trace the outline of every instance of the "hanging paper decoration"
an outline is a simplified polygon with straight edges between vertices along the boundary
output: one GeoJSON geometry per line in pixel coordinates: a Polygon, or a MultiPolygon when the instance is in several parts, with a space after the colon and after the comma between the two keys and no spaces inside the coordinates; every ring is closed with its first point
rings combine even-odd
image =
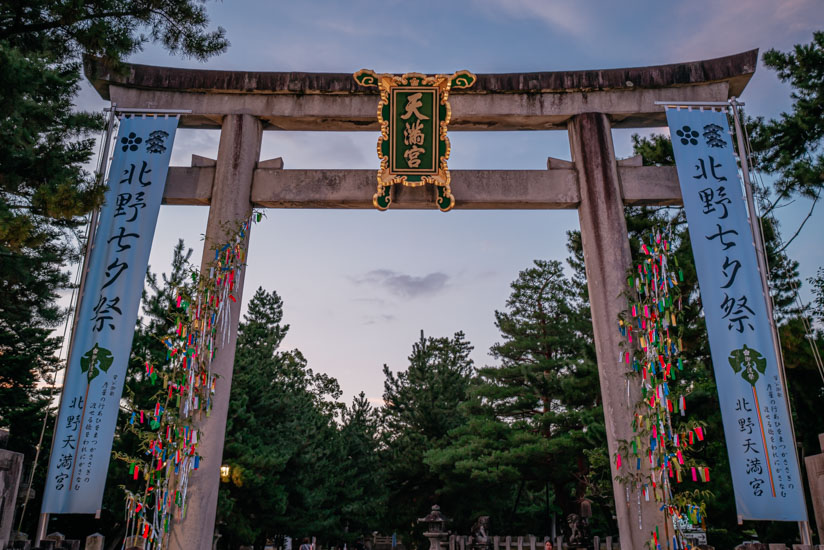
{"type": "Polygon", "coordinates": [[[189,472],[198,468],[201,458],[198,452],[199,434],[194,422],[199,416],[209,415],[219,380],[211,370],[211,362],[217,350],[228,337],[230,309],[227,304],[238,301],[234,295],[239,278],[245,265],[247,236],[251,223],[260,220],[260,214],[255,213],[239,227],[238,231],[223,245],[216,248],[214,260],[202,272],[192,269],[192,283],[179,288],[172,313],[175,317],[175,332],[162,338],[167,348],[167,364],[160,366],[145,363],[146,379],[158,387],[157,399],[150,408],[132,410],[127,426],[138,434],[144,443],[145,453],[141,458],[117,456],[130,463],[129,473],[134,480],[143,479],[146,483],[142,492],[126,492],[126,537],[143,537],[146,550],[161,550],[165,547],[171,519],[185,517],[189,472]]]}
{"type": "Polygon", "coordinates": [[[658,525],[650,534],[651,549],[674,548],[688,550],[692,547],[683,534],[684,527],[703,523],[702,507],[686,502],[673,494],[673,486],[689,480],[697,484],[709,482],[709,468],[701,465],[686,464],[685,450],[704,440],[705,430],[695,422],[685,422],[687,384],[684,378],[684,362],[681,356],[682,299],[679,284],[683,282],[683,274],[671,249],[672,236],[669,227],[666,231],[655,230],[640,242],[641,259],[628,276],[628,309],[619,320],[619,330],[624,339],[620,360],[628,364],[631,375],[627,382],[638,384],[641,396],[633,421],[634,438],[620,447],[615,459],[620,478],[638,491],[638,498],[660,502],[667,519],[662,537],[658,525]]]}

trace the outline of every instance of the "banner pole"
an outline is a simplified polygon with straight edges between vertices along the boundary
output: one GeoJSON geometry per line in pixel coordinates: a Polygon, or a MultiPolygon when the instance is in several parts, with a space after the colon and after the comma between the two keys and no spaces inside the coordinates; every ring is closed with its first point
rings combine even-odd
{"type": "MultiPolygon", "coordinates": [[[[97,222],[99,215],[99,207],[96,207],[91,213],[84,252],[81,276],[79,283],[72,325],[72,330],[66,356],[66,373],[68,373],[69,363],[74,342],[75,331],[79,313],[79,306],[83,293],[89,267],[89,259],[94,237],[97,222]]],[[[112,134],[116,115],[116,103],[113,103],[107,126],[97,177],[97,183],[101,185],[105,183],[105,179],[112,134]]],[[[34,546],[38,547],[46,534],[50,513],[41,513],[39,517],[34,546]]],[[[62,388],[58,405],[58,412],[63,396],[62,388]]],[[[52,440],[52,448],[54,444],[55,430],[52,440]]]]}
{"type": "MultiPolygon", "coordinates": [[[[734,96],[729,101],[732,112],[743,180],[748,209],[750,213],[751,229],[756,251],[762,285],[762,291],[765,298],[775,354],[779,372],[784,389],[784,397],[789,413],[789,417],[794,446],[797,448],[795,431],[789,394],[789,386],[787,381],[779,333],[775,321],[772,298],[769,289],[768,277],[769,269],[766,257],[766,250],[761,229],[760,219],[757,214],[755,207],[749,171],[749,161],[743,135],[739,112],[740,104],[734,96]]],[[[799,521],[799,528],[802,544],[811,545],[811,540],[809,521],[799,521]]],[[[802,486],[802,493],[804,500],[805,514],[807,511],[806,496],[802,486]]],[[[802,471],[799,462],[799,474],[802,471]]]]}
{"type": "MultiPolygon", "coordinates": [[[[760,225],[760,221],[756,212],[749,173],[748,159],[744,144],[743,137],[736,99],[733,97],[730,101],[733,113],[734,125],[739,153],[747,206],[750,214],[752,235],[754,240],[762,285],[762,291],[766,298],[768,314],[773,332],[774,344],[777,344],[776,339],[772,299],[769,291],[768,278],[768,269],[763,238],[760,225]]],[[[778,360],[783,376],[783,362],[780,352],[778,360]]]]}

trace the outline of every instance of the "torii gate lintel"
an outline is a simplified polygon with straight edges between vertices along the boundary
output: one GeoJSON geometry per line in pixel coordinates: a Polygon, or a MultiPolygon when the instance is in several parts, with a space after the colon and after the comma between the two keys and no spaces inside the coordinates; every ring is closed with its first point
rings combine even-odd
{"type": "MultiPolygon", "coordinates": [[[[576,209],[580,203],[579,182],[574,163],[550,157],[547,170],[450,170],[452,189],[460,199],[454,208],[462,210],[576,209]]],[[[253,177],[251,203],[258,208],[309,208],[374,209],[371,199],[375,185],[375,169],[284,169],[284,159],[278,158],[257,163],[253,177]]],[[[675,167],[642,166],[638,157],[617,160],[622,199],[626,205],[681,205],[681,195],[675,167]]],[[[211,200],[216,161],[193,155],[191,167],[170,167],[164,194],[164,204],[209,206],[211,200]]],[[[395,187],[391,209],[435,209],[434,194],[426,187],[395,187]]]]}

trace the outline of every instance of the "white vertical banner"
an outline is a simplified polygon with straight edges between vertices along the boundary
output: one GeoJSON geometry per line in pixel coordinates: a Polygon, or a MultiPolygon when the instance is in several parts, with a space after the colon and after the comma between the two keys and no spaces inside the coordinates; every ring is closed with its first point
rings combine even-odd
{"type": "Polygon", "coordinates": [[[77,323],[73,330],[73,347],[68,361],[41,512],[46,513],[95,513],[101,505],[118,413],[150,251],[165,184],[178,118],[162,116],[129,116],[121,119],[105,196],[93,242],[83,294],[80,299],[77,323]]]}
{"type": "Polygon", "coordinates": [[[694,109],[667,109],[667,115],[697,273],[720,404],[738,515],[744,519],[807,521],[806,508],[784,385],[779,373],[771,326],[743,191],[739,178],[726,112],[694,109]]]}

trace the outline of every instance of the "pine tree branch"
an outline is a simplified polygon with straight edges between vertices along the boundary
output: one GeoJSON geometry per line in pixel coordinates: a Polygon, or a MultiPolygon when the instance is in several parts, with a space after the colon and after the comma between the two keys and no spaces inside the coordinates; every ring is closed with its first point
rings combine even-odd
{"type": "Polygon", "coordinates": [[[0,39],[5,39],[15,35],[38,32],[71,26],[76,24],[95,19],[100,19],[118,17],[136,17],[146,12],[142,9],[138,10],[131,10],[110,12],[94,13],[82,17],[70,18],[61,18],[57,20],[21,25],[17,20],[13,26],[0,31],[0,39]]]}
{"type": "Polygon", "coordinates": [[[777,207],[780,200],[786,196],[786,192],[785,191],[781,191],[776,198],[772,203],[765,211],[762,215],[762,217],[766,216],[771,212],[777,207]]]}
{"type": "Polygon", "coordinates": [[[804,219],[801,223],[796,231],[793,235],[781,248],[776,251],[776,254],[779,254],[785,250],[796,238],[800,233],[806,223],[810,218],[813,212],[820,195],[820,193],[817,193],[814,199],[810,209],[808,213],[804,219]]]}

